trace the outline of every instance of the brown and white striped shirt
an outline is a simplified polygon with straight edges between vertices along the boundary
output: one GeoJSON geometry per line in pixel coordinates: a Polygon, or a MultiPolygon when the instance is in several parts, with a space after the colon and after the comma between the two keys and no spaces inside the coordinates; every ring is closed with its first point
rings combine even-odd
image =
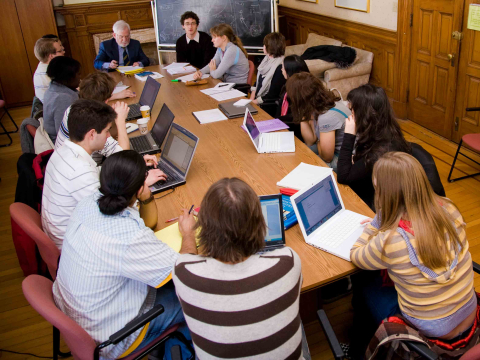
{"type": "Polygon", "coordinates": [[[302,281],[300,257],[291,249],[286,247],[261,255],[253,255],[243,262],[233,265],[220,262],[212,258],[186,254],[179,256],[174,269],[173,279],[195,347],[196,353],[199,359],[235,359],[239,358],[258,359],[302,359],[302,334],[299,310],[299,298],[302,281]]]}

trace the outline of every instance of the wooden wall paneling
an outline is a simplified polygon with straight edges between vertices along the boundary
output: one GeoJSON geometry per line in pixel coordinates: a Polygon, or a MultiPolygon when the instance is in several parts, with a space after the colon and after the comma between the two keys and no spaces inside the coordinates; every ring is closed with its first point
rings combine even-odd
{"type": "Polygon", "coordinates": [[[34,95],[33,86],[33,76],[27,56],[25,56],[26,52],[25,45],[22,37],[22,33],[15,4],[15,0],[0,0],[0,34],[9,36],[0,36],[0,59],[2,59],[0,69],[0,79],[4,93],[3,96],[9,106],[21,105],[25,105],[32,101],[34,95]]]}
{"type": "Polygon", "coordinates": [[[52,4],[51,0],[37,0],[33,1],[29,0],[15,0],[19,20],[30,66],[32,74],[34,73],[38,65],[38,61],[34,54],[34,46],[37,40],[42,36],[46,34],[53,34],[58,35],[52,4]]]}

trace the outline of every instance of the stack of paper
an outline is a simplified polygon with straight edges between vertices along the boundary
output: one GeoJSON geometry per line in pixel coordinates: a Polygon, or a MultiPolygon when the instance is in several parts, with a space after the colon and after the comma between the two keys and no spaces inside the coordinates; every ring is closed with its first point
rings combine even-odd
{"type": "Polygon", "coordinates": [[[331,168],[317,166],[306,164],[302,162],[293,170],[290,173],[277,183],[277,186],[300,190],[309,186],[311,186],[322,176],[333,171],[331,168]]]}
{"type": "Polygon", "coordinates": [[[120,92],[130,87],[131,86],[125,85],[122,83],[124,82],[119,82],[114,89],[112,93],[113,94],[115,94],[120,92]]]}
{"type": "Polygon", "coordinates": [[[123,74],[129,75],[133,75],[144,71],[144,68],[139,66],[120,66],[116,68],[117,71],[123,74]]]}
{"type": "Polygon", "coordinates": [[[202,124],[210,123],[225,120],[227,120],[227,117],[218,109],[211,109],[213,110],[209,110],[194,112],[192,113],[199,123],[202,124]]]}
{"type": "MultiPolygon", "coordinates": [[[[192,81],[196,80],[194,78],[194,74],[190,74],[178,78],[175,80],[178,80],[182,82],[192,81]]],[[[211,76],[209,74],[205,74],[203,75],[202,75],[201,79],[205,79],[211,76]]]]}
{"type": "Polygon", "coordinates": [[[182,67],[176,67],[167,69],[167,72],[172,75],[182,74],[194,72],[196,71],[196,68],[192,66],[186,66],[182,67]]]}
{"type": "Polygon", "coordinates": [[[240,97],[244,97],[247,95],[246,94],[238,90],[234,89],[235,90],[232,90],[215,94],[211,95],[210,96],[216,100],[218,101],[222,101],[236,98],[240,97]]]}
{"type": "MultiPolygon", "coordinates": [[[[282,122],[281,120],[277,119],[271,119],[273,120],[268,120],[256,122],[257,127],[258,129],[261,133],[265,133],[288,129],[289,129],[289,126],[282,122]]],[[[243,124],[241,127],[245,132],[246,130],[243,124]]]]}
{"type": "Polygon", "coordinates": [[[176,67],[183,67],[189,65],[189,63],[179,63],[173,62],[172,64],[165,66],[163,66],[163,69],[168,70],[168,69],[172,69],[176,67]]]}
{"type": "Polygon", "coordinates": [[[157,72],[153,72],[153,74],[149,74],[148,76],[140,76],[136,74],[135,77],[137,79],[141,81],[146,81],[148,77],[150,77],[154,79],[159,79],[164,77],[164,76],[157,72]]]}

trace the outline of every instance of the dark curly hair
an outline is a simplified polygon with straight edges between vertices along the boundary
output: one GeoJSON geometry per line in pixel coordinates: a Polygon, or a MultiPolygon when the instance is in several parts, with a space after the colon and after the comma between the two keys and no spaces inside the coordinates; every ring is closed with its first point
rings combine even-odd
{"type": "Polygon", "coordinates": [[[184,25],[184,21],[187,19],[194,19],[196,22],[197,26],[198,26],[200,22],[199,18],[196,13],[195,13],[191,11],[187,11],[181,15],[181,17],[180,22],[182,26],[184,25]]]}

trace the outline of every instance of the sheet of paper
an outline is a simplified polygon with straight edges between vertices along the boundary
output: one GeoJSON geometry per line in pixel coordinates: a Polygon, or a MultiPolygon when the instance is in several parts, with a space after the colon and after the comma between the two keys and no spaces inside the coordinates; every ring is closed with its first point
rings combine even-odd
{"type": "Polygon", "coordinates": [[[137,66],[120,66],[116,69],[122,73],[131,72],[129,71],[134,71],[138,70],[143,69],[143,67],[137,66]]]}
{"type": "Polygon", "coordinates": [[[147,82],[146,81],[149,76],[150,77],[154,79],[159,79],[164,77],[164,76],[157,72],[153,72],[153,76],[152,74],[147,76],[141,76],[135,75],[135,78],[141,81],[147,82]]]}
{"type": "Polygon", "coordinates": [[[196,68],[192,66],[186,66],[184,67],[178,67],[167,69],[167,72],[172,75],[182,74],[186,73],[195,72],[196,70],[196,68]]]}
{"type": "Polygon", "coordinates": [[[163,67],[163,69],[172,69],[176,67],[183,67],[189,65],[189,63],[179,63],[173,62],[173,63],[163,67]]]}
{"type": "MultiPolygon", "coordinates": [[[[280,120],[278,119],[271,119],[273,120],[268,120],[256,122],[258,128],[261,133],[265,133],[277,131],[282,130],[289,129],[288,125],[287,125],[280,120]]],[[[243,124],[242,128],[245,132],[246,130],[243,124]]]]}
{"type": "Polygon", "coordinates": [[[293,170],[290,173],[277,183],[277,186],[300,190],[304,188],[312,185],[316,180],[322,176],[327,174],[333,171],[330,167],[323,167],[306,164],[302,162],[293,170]]]}
{"type": "Polygon", "coordinates": [[[230,90],[224,89],[208,88],[210,89],[204,89],[199,91],[205,94],[210,96],[216,94],[228,91],[230,90]]]}
{"type": "Polygon", "coordinates": [[[225,91],[230,90],[235,86],[235,83],[226,83],[223,82],[219,83],[213,88],[218,89],[225,89],[225,91]]]}
{"type": "MultiPolygon", "coordinates": [[[[177,80],[184,82],[190,81],[194,81],[195,80],[193,76],[194,76],[194,74],[190,74],[188,75],[187,75],[177,78],[177,80]]],[[[209,74],[205,74],[203,75],[202,75],[201,79],[205,79],[210,77],[210,75],[209,74]]]]}
{"type": "Polygon", "coordinates": [[[112,93],[113,94],[119,93],[120,92],[130,87],[131,86],[125,85],[121,85],[117,84],[117,85],[114,89],[112,93]]]}
{"type": "Polygon", "coordinates": [[[226,116],[218,109],[213,109],[211,110],[207,110],[203,111],[193,112],[193,114],[200,123],[201,124],[203,124],[215,122],[219,121],[228,120],[226,116]]]}
{"type": "Polygon", "coordinates": [[[469,6],[469,10],[467,28],[473,30],[480,31],[480,5],[476,4],[470,4],[469,6]]]}
{"type": "Polygon", "coordinates": [[[234,89],[226,92],[223,92],[211,95],[211,97],[218,101],[221,101],[228,100],[240,97],[244,97],[247,95],[246,94],[238,90],[234,89]]]}
{"type": "Polygon", "coordinates": [[[253,100],[247,99],[243,99],[239,100],[232,105],[240,107],[245,106],[251,102],[253,100]]]}

